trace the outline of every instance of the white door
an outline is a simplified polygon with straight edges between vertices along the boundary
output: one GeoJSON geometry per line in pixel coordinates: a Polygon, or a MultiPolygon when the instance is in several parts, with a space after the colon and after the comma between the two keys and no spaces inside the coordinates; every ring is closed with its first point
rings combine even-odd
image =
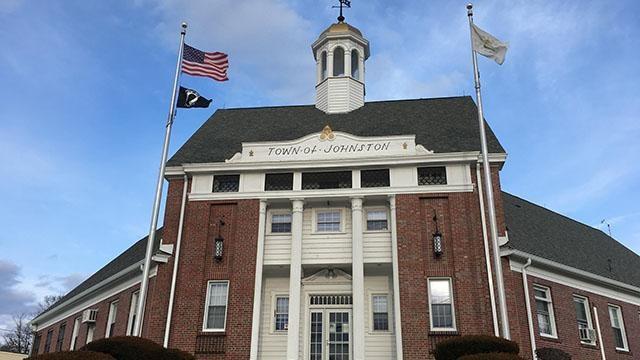
{"type": "Polygon", "coordinates": [[[310,355],[309,360],[350,360],[351,348],[350,344],[351,338],[351,310],[345,309],[312,309],[310,312],[310,355]]]}

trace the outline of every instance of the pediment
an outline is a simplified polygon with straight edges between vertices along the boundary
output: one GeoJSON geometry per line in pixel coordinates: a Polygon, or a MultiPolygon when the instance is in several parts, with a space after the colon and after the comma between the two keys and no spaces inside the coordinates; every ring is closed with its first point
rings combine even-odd
{"type": "Polygon", "coordinates": [[[323,269],[309,276],[302,279],[302,284],[313,284],[340,283],[342,282],[347,283],[351,283],[351,276],[347,273],[339,269],[323,269]]]}
{"type": "Polygon", "coordinates": [[[237,153],[231,158],[226,160],[227,163],[276,161],[306,161],[329,160],[380,157],[397,157],[433,154],[421,145],[415,145],[415,135],[402,135],[363,137],[339,131],[334,131],[327,125],[321,132],[313,133],[297,139],[285,141],[259,142],[242,142],[242,153],[237,153]]]}

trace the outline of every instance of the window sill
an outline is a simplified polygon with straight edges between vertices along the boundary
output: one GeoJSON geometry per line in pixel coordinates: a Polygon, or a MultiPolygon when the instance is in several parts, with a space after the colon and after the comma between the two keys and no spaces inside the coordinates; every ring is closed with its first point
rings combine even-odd
{"type": "Polygon", "coordinates": [[[226,335],[226,330],[210,330],[204,329],[199,332],[199,335],[207,335],[218,336],[222,336],[226,335]]]}
{"type": "Polygon", "coordinates": [[[562,342],[557,336],[547,335],[539,334],[541,335],[539,335],[542,340],[557,343],[562,343],[562,342]]]}
{"type": "Polygon", "coordinates": [[[447,329],[440,330],[436,329],[437,330],[430,330],[428,334],[430,336],[455,336],[459,335],[458,331],[454,329],[447,330],[447,329]]]}
{"type": "Polygon", "coordinates": [[[595,343],[591,343],[581,342],[581,347],[589,349],[592,349],[597,350],[598,348],[597,344],[595,343]]]}
{"type": "Polygon", "coordinates": [[[364,234],[368,234],[370,233],[375,234],[379,234],[381,233],[386,234],[390,234],[391,232],[391,231],[387,229],[388,230],[367,230],[363,231],[364,234]]]}
{"type": "Polygon", "coordinates": [[[392,335],[393,333],[393,331],[389,330],[371,330],[367,332],[369,333],[367,334],[374,336],[379,336],[392,335]]]}
{"type": "Polygon", "coordinates": [[[315,231],[310,234],[312,235],[346,235],[347,233],[343,231],[315,231]]]}
{"type": "Polygon", "coordinates": [[[615,348],[616,353],[624,355],[632,355],[632,353],[627,349],[616,348],[616,350],[615,348]]]}

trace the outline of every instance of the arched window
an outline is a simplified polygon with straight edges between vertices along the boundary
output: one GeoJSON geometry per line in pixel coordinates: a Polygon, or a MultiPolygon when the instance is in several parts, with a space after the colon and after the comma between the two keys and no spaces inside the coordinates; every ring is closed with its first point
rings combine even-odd
{"type": "Polygon", "coordinates": [[[353,79],[359,80],[359,55],[357,50],[352,50],[351,53],[351,75],[353,79]]]}
{"type": "Polygon", "coordinates": [[[336,47],[333,52],[333,76],[341,76],[345,75],[344,51],[342,47],[336,47]]]}
{"type": "Polygon", "coordinates": [[[321,76],[322,80],[326,79],[327,77],[327,52],[325,51],[323,51],[321,55],[321,76]]]}

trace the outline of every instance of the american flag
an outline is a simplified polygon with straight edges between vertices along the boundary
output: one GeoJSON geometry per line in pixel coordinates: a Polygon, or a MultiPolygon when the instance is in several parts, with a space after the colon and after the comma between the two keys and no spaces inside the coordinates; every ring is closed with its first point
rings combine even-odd
{"type": "Polygon", "coordinates": [[[191,75],[209,77],[218,81],[228,81],[227,70],[229,66],[228,55],[221,52],[204,52],[188,45],[184,44],[182,64],[182,72],[191,75]]]}

